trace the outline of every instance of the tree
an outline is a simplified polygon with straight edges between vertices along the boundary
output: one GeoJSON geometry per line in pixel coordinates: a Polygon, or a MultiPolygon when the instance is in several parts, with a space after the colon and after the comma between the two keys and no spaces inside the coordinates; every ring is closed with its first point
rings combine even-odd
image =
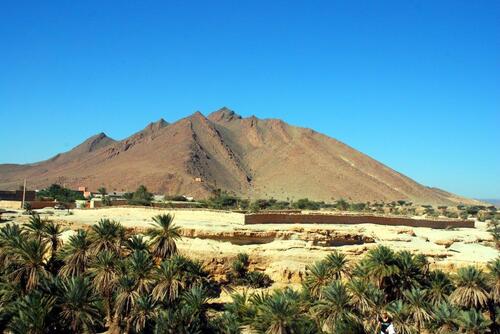
{"type": "Polygon", "coordinates": [[[367,332],[374,332],[377,325],[377,315],[380,309],[382,309],[384,296],[381,290],[371,283],[356,277],[347,283],[347,287],[350,293],[353,303],[364,319],[364,326],[367,332]]]}
{"type": "Polygon", "coordinates": [[[457,321],[459,314],[458,310],[453,306],[445,302],[436,305],[433,312],[434,316],[434,319],[430,327],[435,331],[436,334],[450,334],[457,333],[458,328],[457,321]]]}
{"type": "Polygon", "coordinates": [[[57,184],[52,184],[51,186],[45,189],[40,190],[37,194],[37,198],[51,198],[59,202],[66,203],[72,203],[76,200],[83,200],[85,199],[82,193],[83,192],[68,189],[61,186],[57,184]]]}
{"type": "Polygon", "coordinates": [[[94,287],[99,294],[103,297],[105,303],[106,317],[108,325],[112,323],[112,296],[117,284],[118,273],[116,253],[108,250],[101,250],[96,256],[91,263],[88,271],[92,278],[94,287]]]}
{"type": "Polygon", "coordinates": [[[312,308],[312,313],[320,322],[324,326],[331,332],[336,333],[342,328],[348,327],[351,328],[358,328],[359,323],[359,319],[353,306],[352,298],[345,286],[339,281],[334,281],[322,289],[322,296],[312,308]]]}
{"type": "Polygon", "coordinates": [[[44,257],[47,251],[46,243],[37,238],[33,239],[23,238],[17,247],[13,249],[14,253],[14,258],[15,268],[10,275],[16,282],[20,282],[26,291],[34,290],[41,280],[50,276],[49,272],[47,271],[45,259],[44,257]]]}
{"type": "Polygon", "coordinates": [[[431,320],[432,316],[429,305],[426,301],[426,291],[416,288],[404,292],[404,297],[405,297],[408,310],[417,328],[417,332],[420,333],[421,329],[425,328],[425,324],[431,320]]]}
{"type": "Polygon", "coordinates": [[[471,334],[481,334],[489,332],[489,327],[492,321],[485,319],[481,312],[476,310],[472,309],[467,311],[462,311],[458,320],[462,333],[471,334]]]}
{"type": "Polygon", "coordinates": [[[169,214],[165,215],[164,214],[153,217],[154,227],[149,229],[147,233],[151,238],[151,252],[157,259],[161,260],[171,256],[177,253],[176,239],[177,240],[181,238],[180,232],[180,228],[173,224],[173,216],[169,214]]]}
{"type": "Polygon", "coordinates": [[[158,308],[157,306],[149,295],[140,295],[137,299],[130,313],[130,324],[136,333],[152,333],[154,326],[154,320],[158,314],[158,308]]]}
{"type": "Polygon", "coordinates": [[[119,324],[121,319],[124,319],[126,323],[125,328],[125,333],[129,333],[132,325],[132,319],[130,315],[135,304],[140,295],[136,287],[137,285],[137,280],[133,277],[126,275],[118,278],[117,281],[117,289],[115,301],[115,318],[119,324]]]}
{"type": "Polygon", "coordinates": [[[152,291],[153,300],[157,302],[163,302],[169,304],[173,303],[179,297],[181,292],[186,286],[186,284],[182,269],[176,261],[169,260],[167,259],[161,263],[159,267],[155,271],[154,276],[156,283],[152,291]]]}
{"type": "Polygon", "coordinates": [[[59,248],[62,244],[61,236],[64,231],[59,224],[55,223],[52,221],[48,221],[45,225],[43,229],[43,234],[44,238],[49,245],[51,257],[48,263],[52,266],[54,266],[57,259],[57,255],[59,248]]]}
{"type": "Polygon", "coordinates": [[[345,255],[335,250],[332,253],[328,254],[324,261],[325,261],[327,267],[329,272],[333,277],[335,279],[339,279],[349,277],[350,273],[349,267],[348,265],[348,261],[345,255]]]}
{"type": "Polygon", "coordinates": [[[102,187],[98,188],[97,192],[98,190],[98,192],[102,197],[103,198],[107,195],[107,191],[105,187],[102,187]]]}
{"type": "Polygon", "coordinates": [[[287,333],[312,333],[317,331],[313,322],[305,317],[300,308],[300,296],[292,290],[286,289],[284,290],[276,290],[270,295],[255,295],[251,298],[253,306],[255,307],[255,315],[250,323],[251,327],[255,329],[260,333],[278,334],[287,333]]]}
{"type": "Polygon", "coordinates": [[[323,289],[327,284],[331,282],[332,278],[330,274],[330,269],[327,264],[323,261],[319,261],[310,266],[309,265],[306,275],[304,286],[309,292],[312,297],[318,298],[322,298],[323,289]]]}
{"type": "Polygon", "coordinates": [[[457,271],[456,282],[456,289],[450,294],[450,301],[456,305],[465,308],[482,308],[486,306],[488,301],[488,292],[487,279],[483,271],[472,266],[461,268],[457,271]]]}
{"type": "Polygon", "coordinates": [[[75,333],[89,332],[93,332],[95,326],[99,324],[99,320],[101,316],[98,304],[99,300],[92,287],[91,282],[87,277],[75,276],[62,281],[62,291],[59,303],[61,309],[60,314],[62,319],[68,323],[68,327],[75,333]]]}
{"type": "Polygon", "coordinates": [[[435,270],[430,272],[428,279],[428,290],[427,296],[430,303],[435,306],[447,301],[450,294],[453,290],[453,286],[452,282],[448,276],[443,271],[439,270],[435,270]]]}
{"type": "Polygon", "coordinates": [[[25,226],[26,229],[30,235],[37,239],[42,240],[44,240],[43,239],[45,235],[45,229],[47,222],[47,221],[42,219],[38,213],[33,213],[30,217],[28,222],[25,226]]]}
{"type": "Polygon", "coordinates": [[[140,205],[148,206],[150,205],[152,200],[153,200],[153,194],[149,192],[147,188],[143,185],[140,185],[135,192],[130,195],[128,199],[129,204],[140,205]]]}
{"type": "Polygon", "coordinates": [[[44,296],[39,293],[33,293],[25,296],[15,302],[13,306],[14,310],[14,316],[9,324],[9,329],[12,333],[19,334],[23,334],[27,333],[32,334],[38,334],[51,333],[52,328],[51,319],[51,313],[53,310],[55,303],[55,298],[44,296]]]}
{"type": "Polygon", "coordinates": [[[390,281],[393,275],[397,274],[400,270],[397,264],[397,260],[393,251],[389,248],[385,246],[378,246],[368,252],[366,259],[366,268],[369,275],[375,279],[380,289],[392,288],[390,281]]]}
{"type": "Polygon", "coordinates": [[[413,323],[410,318],[411,314],[409,311],[408,305],[401,300],[396,300],[390,303],[389,303],[386,309],[393,321],[394,327],[398,330],[397,334],[416,334],[417,332],[416,327],[413,323]]]}
{"type": "Polygon", "coordinates": [[[153,260],[151,256],[147,251],[143,250],[135,250],[126,260],[127,273],[136,281],[135,290],[140,294],[145,294],[149,293],[152,286],[154,282],[153,275],[153,270],[154,264],[153,260]]]}
{"type": "Polygon", "coordinates": [[[90,259],[90,252],[91,242],[85,230],[77,230],[75,234],[69,237],[68,242],[63,247],[60,256],[60,258],[65,262],[60,271],[61,276],[66,277],[79,276],[84,274],[88,266],[90,259]]]}
{"type": "Polygon", "coordinates": [[[91,233],[90,237],[92,241],[90,248],[90,253],[94,256],[103,251],[109,251],[113,252],[118,255],[121,251],[122,244],[126,238],[125,231],[123,227],[120,223],[107,219],[101,219],[97,224],[92,226],[91,233]]]}
{"type": "Polygon", "coordinates": [[[130,252],[139,251],[148,251],[149,247],[149,245],[148,241],[144,239],[145,238],[141,235],[134,235],[125,241],[125,246],[130,252]]]}

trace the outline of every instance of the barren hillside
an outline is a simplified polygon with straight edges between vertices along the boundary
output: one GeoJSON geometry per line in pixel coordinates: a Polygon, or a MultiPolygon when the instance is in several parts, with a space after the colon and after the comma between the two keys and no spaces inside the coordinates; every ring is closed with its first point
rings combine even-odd
{"type": "Polygon", "coordinates": [[[124,140],[116,141],[101,133],[90,138],[70,151],[38,163],[23,165],[8,164],[0,165],[0,189],[13,189],[18,187],[26,177],[31,187],[39,188],[58,182],[69,187],[87,186],[93,191],[102,185],[111,190],[132,190],[143,183],[153,192],[190,195],[198,198],[210,196],[213,190],[220,188],[244,197],[259,198],[297,199],[304,197],[317,200],[331,201],[342,198],[358,201],[389,201],[402,199],[420,203],[444,204],[469,203],[474,201],[437,189],[426,187],[334,139],[309,129],[292,126],[280,120],[273,119],[243,118],[225,107],[206,117],[199,112],[170,124],[161,119],[124,140]]]}

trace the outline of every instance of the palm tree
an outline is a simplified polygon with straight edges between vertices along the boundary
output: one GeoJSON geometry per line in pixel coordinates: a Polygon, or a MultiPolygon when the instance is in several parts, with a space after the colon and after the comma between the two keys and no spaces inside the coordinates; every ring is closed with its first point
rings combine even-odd
{"type": "Polygon", "coordinates": [[[308,269],[304,284],[304,287],[308,290],[310,295],[315,298],[320,298],[322,295],[324,285],[325,287],[331,280],[330,269],[327,264],[323,261],[318,261],[311,266],[306,269],[308,269]]]}
{"type": "Polygon", "coordinates": [[[55,306],[55,298],[51,297],[43,296],[39,293],[31,293],[33,294],[28,294],[14,303],[13,308],[14,316],[10,322],[8,328],[11,333],[19,334],[23,334],[27,333],[32,334],[41,334],[50,333],[52,327],[50,314],[55,306]]]}
{"type": "Polygon", "coordinates": [[[349,277],[350,273],[348,265],[348,261],[345,255],[335,250],[327,256],[324,260],[326,264],[329,269],[330,274],[333,275],[333,278],[338,280],[339,279],[349,277]]]}
{"type": "Polygon", "coordinates": [[[61,261],[58,260],[57,256],[58,248],[62,245],[62,241],[59,237],[62,235],[63,231],[59,224],[57,224],[52,221],[48,221],[44,227],[44,239],[49,245],[50,253],[50,257],[47,265],[49,269],[52,273],[57,274],[57,273],[62,265],[61,261]]]}
{"type": "Polygon", "coordinates": [[[112,298],[115,287],[116,287],[118,275],[116,254],[114,252],[105,250],[100,252],[91,263],[90,267],[88,271],[91,275],[93,280],[93,285],[97,292],[104,298],[107,320],[108,325],[112,323],[112,298]]]}
{"type": "Polygon", "coordinates": [[[496,259],[488,263],[488,265],[490,280],[491,289],[490,294],[492,300],[496,303],[500,304],[500,257],[497,257],[496,259]]]}
{"type": "Polygon", "coordinates": [[[39,283],[41,279],[48,277],[50,275],[46,268],[45,255],[47,252],[47,246],[41,239],[37,238],[32,239],[22,238],[17,248],[13,248],[15,268],[9,275],[17,282],[20,282],[24,288],[25,291],[29,291],[35,288],[39,283]]]}
{"type": "Polygon", "coordinates": [[[136,291],[140,293],[146,293],[150,292],[151,287],[154,283],[153,272],[154,264],[152,258],[148,252],[144,251],[134,251],[126,260],[127,271],[130,276],[133,277],[136,282],[136,291]]]}
{"type": "Polygon", "coordinates": [[[132,319],[130,318],[130,314],[136,302],[139,297],[139,294],[136,289],[137,281],[133,278],[129,276],[123,276],[118,278],[117,285],[117,291],[115,303],[115,318],[118,322],[122,319],[125,319],[126,322],[125,333],[129,333],[132,323],[132,319]]]}
{"type": "Polygon", "coordinates": [[[59,224],[55,223],[52,221],[48,221],[45,225],[43,231],[44,238],[49,242],[50,246],[51,253],[51,257],[55,257],[55,256],[60,245],[62,245],[62,241],[60,237],[64,231],[59,224]]]}
{"type": "Polygon", "coordinates": [[[488,267],[489,271],[490,299],[488,303],[488,307],[490,315],[490,319],[494,325],[496,324],[497,318],[497,309],[500,304],[500,257],[497,257],[496,259],[488,263],[487,267],[488,267]]]}
{"type": "Polygon", "coordinates": [[[199,320],[200,324],[203,328],[207,328],[208,324],[208,321],[206,313],[208,309],[207,305],[209,298],[207,291],[202,287],[198,285],[194,285],[188,290],[183,293],[181,300],[182,305],[193,315],[199,320]]]}
{"type": "Polygon", "coordinates": [[[476,310],[472,309],[467,311],[462,311],[458,320],[462,333],[469,334],[481,334],[489,332],[489,326],[491,325],[491,321],[484,318],[481,312],[476,310]]]}
{"type": "Polygon", "coordinates": [[[60,256],[65,263],[60,271],[60,275],[64,277],[82,275],[87,269],[90,257],[90,250],[91,242],[88,237],[87,233],[83,230],[77,230],[75,234],[69,237],[68,241],[62,249],[60,256]]]}
{"type": "Polygon", "coordinates": [[[164,260],[155,271],[154,276],[156,284],[152,291],[152,296],[155,301],[162,301],[168,303],[172,303],[180,296],[181,290],[185,288],[186,284],[182,269],[176,262],[169,260],[164,260]]]}
{"type": "Polygon", "coordinates": [[[98,192],[102,197],[103,199],[104,197],[107,193],[107,191],[105,187],[101,187],[99,188],[98,188],[97,192],[98,190],[98,192]]]}
{"type": "Polygon", "coordinates": [[[152,224],[154,228],[149,229],[147,233],[151,238],[151,252],[157,259],[162,260],[177,253],[176,239],[177,240],[181,238],[180,232],[180,228],[173,224],[173,216],[169,214],[165,215],[164,214],[153,217],[154,224],[152,224]]]}
{"type": "Polygon", "coordinates": [[[90,235],[92,242],[90,249],[91,254],[95,256],[97,254],[102,251],[111,251],[118,255],[121,253],[121,248],[122,244],[125,239],[125,230],[121,224],[117,222],[107,219],[101,219],[97,224],[92,226],[91,235],[90,235]]]}
{"type": "Polygon", "coordinates": [[[398,297],[402,297],[404,291],[422,287],[421,281],[423,281],[424,274],[423,273],[423,269],[425,266],[426,260],[414,255],[408,251],[402,251],[396,254],[397,261],[397,265],[399,269],[396,275],[395,280],[397,282],[395,287],[397,291],[396,293],[398,297]]]}
{"type": "Polygon", "coordinates": [[[377,314],[382,307],[384,297],[382,291],[372,284],[372,283],[356,278],[347,283],[347,287],[352,297],[352,302],[360,312],[364,319],[363,323],[368,332],[374,332],[377,325],[377,314]]]}
{"type": "Polygon", "coordinates": [[[149,245],[142,235],[134,235],[127,239],[125,243],[125,247],[131,252],[138,251],[148,251],[149,249],[149,245]]]}
{"type": "Polygon", "coordinates": [[[92,287],[91,282],[87,277],[77,276],[62,281],[62,291],[60,299],[60,317],[69,323],[69,327],[74,333],[93,332],[93,328],[99,323],[100,314],[98,304],[98,299],[92,287]]]}
{"type": "Polygon", "coordinates": [[[381,245],[369,251],[366,258],[366,268],[369,275],[375,279],[380,289],[390,288],[390,283],[389,281],[391,277],[399,272],[399,269],[397,265],[397,260],[393,251],[389,248],[385,246],[381,245]]]}
{"type": "Polygon", "coordinates": [[[410,314],[408,306],[401,300],[397,300],[390,303],[386,308],[386,310],[392,319],[394,326],[397,330],[399,334],[416,334],[417,332],[415,325],[412,322],[410,318],[411,314],[410,314]]]}
{"type": "Polygon", "coordinates": [[[47,221],[46,220],[42,220],[39,214],[37,213],[33,213],[30,217],[28,222],[25,226],[25,227],[29,234],[35,238],[42,240],[45,235],[45,227],[47,223],[47,221]]]}
{"type": "Polygon", "coordinates": [[[306,318],[301,311],[299,301],[299,296],[296,292],[289,289],[277,290],[270,295],[255,295],[251,300],[257,312],[250,323],[251,327],[255,329],[260,333],[278,334],[299,333],[308,333],[315,329],[314,323],[306,318]]]}
{"type": "Polygon", "coordinates": [[[0,266],[6,269],[14,260],[14,252],[16,248],[19,248],[21,242],[26,239],[25,232],[19,225],[6,224],[5,226],[0,229],[0,266]]]}
{"type": "Polygon", "coordinates": [[[488,296],[489,298],[488,289],[487,278],[483,271],[472,266],[461,268],[457,271],[456,282],[456,289],[450,294],[450,301],[456,305],[465,308],[481,308],[486,306],[488,302],[488,296]]]}
{"type": "Polygon", "coordinates": [[[432,316],[429,305],[426,301],[426,291],[420,289],[415,288],[404,292],[404,296],[406,300],[407,304],[408,310],[412,315],[412,319],[416,326],[419,333],[421,332],[421,329],[425,328],[425,324],[431,320],[432,316]]]}
{"type": "Polygon", "coordinates": [[[152,299],[149,295],[140,295],[137,299],[130,313],[130,324],[136,333],[151,333],[153,328],[153,319],[157,317],[158,312],[158,308],[152,299]]]}
{"type": "Polygon", "coordinates": [[[355,328],[359,322],[359,318],[355,311],[352,298],[345,286],[339,281],[333,281],[323,289],[322,296],[312,308],[312,313],[316,319],[317,319],[331,332],[335,333],[338,329],[348,325],[355,328]]]}
{"type": "Polygon", "coordinates": [[[459,313],[457,309],[448,303],[443,302],[434,307],[434,317],[431,328],[435,331],[436,334],[450,334],[457,333],[458,328],[456,324],[458,317],[459,313]]]}
{"type": "Polygon", "coordinates": [[[434,270],[429,273],[428,282],[427,296],[430,303],[435,306],[447,301],[450,294],[453,290],[453,286],[452,282],[447,274],[440,270],[434,270]]]}

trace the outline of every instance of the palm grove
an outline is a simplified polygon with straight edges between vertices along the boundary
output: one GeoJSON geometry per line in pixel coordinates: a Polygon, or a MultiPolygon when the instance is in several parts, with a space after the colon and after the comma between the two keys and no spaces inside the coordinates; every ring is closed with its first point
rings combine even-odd
{"type": "Polygon", "coordinates": [[[361,261],[352,264],[342,253],[334,251],[326,258],[310,266],[300,290],[284,289],[270,291],[233,293],[231,302],[221,306],[211,301],[225,289],[231,292],[233,285],[266,286],[271,282],[265,274],[248,271],[249,256],[241,253],[228,269],[227,280],[221,283],[214,280],[200,263],[178,254],[176,242],[181,236],[170,215],[158,215],[145,235],[131,234],[119,223],[104,218],[88,230],[78,230],[63,244],[61,240],[63,229],[53,222],[44,220],[34,213],[26,225],[6,224],[0,230],[0,331],[8,333],[81,333],[107,332],[114,333],[258,333],[284,334],[301,333],[376,333],[380,311],[385,309],[392,318],[398,333],[498,333],[498,319],[500,299],[500,259],[491,262],[485,270],[469,266],[450,274],[430,268],[425,256],[404,251],[396,252],[384,246],[373,247],[361,261]]]}

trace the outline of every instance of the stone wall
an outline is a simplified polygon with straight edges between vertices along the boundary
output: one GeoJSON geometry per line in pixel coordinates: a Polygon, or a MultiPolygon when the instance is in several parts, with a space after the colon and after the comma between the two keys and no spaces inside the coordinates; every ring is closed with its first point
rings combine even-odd
{"type": "Polygon", "coordinates": [[[440,229],[451,228],[474,228],[474,221],[470,220],[455,220],[433,219],[417,219],[402,217],[379,216],[373,215],[353,215],[331,214],[289,214],[267,213],[245,214],[245,224],[333,224],[365,224],[367,223],[381,225],[397,225],[415,227],[424,227],[440,229]]]}

